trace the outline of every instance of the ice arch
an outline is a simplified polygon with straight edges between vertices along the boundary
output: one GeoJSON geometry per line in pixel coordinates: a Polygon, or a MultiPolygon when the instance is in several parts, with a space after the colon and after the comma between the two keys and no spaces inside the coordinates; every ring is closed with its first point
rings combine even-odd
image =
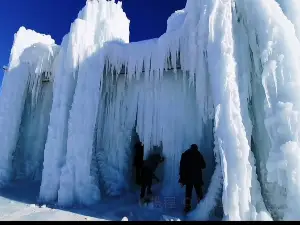
{"type": "Polygon", "coordinates": [[[208,160],[208,169],[210,165],[209,159],[212,159],[212,149],[209,140],[201,143],[202,134],[210,130],[204,130],[204,126],[198,125],[203,123],[199,119],[199,113],[196,102],[196,90],[195,85],[188,83],[188,77],[180,71],[175,72],[164,72],[163,77],[151,79],[144,72],[137,78],[130,80],[124,76],[115,77],[111,75],[104,77],[104,85],[101,97],[98,124],[98,135],[96,155],[98,155],[99,167],[105,186],[106,191],[112,195],[119,194],[122,189],[128,189],[130,162],[132,155],[132,130],[134,129],[142,142],[144,143],[146,156],[154,146],[158,146],[162,147],[162,152],[166,158],[165,164],[163,165],[165,173],[162,192],[171,196],[178,194],[180,190],[177,184],[178,178],[178,167],[181,153],[189,147],[190,143],[197,143],[201,150],[208,160]]]}

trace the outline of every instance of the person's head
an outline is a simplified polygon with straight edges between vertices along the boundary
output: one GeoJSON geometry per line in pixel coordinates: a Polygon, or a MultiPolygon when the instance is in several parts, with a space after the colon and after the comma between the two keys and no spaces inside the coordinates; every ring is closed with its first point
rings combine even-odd
{"type": "Polygon", "coordinates": [[[198,150],[198,146],[196,144],[192,144],[191,147],[192,150],[198,150]]]}

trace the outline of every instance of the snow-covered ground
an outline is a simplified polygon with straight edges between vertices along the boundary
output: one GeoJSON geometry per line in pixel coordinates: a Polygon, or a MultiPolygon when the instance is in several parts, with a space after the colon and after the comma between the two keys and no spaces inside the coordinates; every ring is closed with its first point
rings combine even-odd
{"type": "MultiPolygon", "coordinates": [[[[127,220],[132,221],[157,221],[184,220],[182,211],[183,209],[183,202],[170,197],[164,198],[161,196],[155,199],[152,205],[146,207],[138,205],[138,199],[139,189],[134,190],[126,195],[119,197],[109,197],[105,198],[98,204],[87,207],[82,207],[62,208],[52,205],[42,205],[37,203],[39,188],[40,184],[36,182],[20,181],[16,181],[0,191],[0,220],[22,220],[28,221],[41,220],[46,221],[50,220],[55,221],[59,220],[70,221],[68,220],[77,221],[106,221],[104,220],[113,221],[127,220]]],[[[156,187],[154,184],[154,192],[156,191],[156,187]]]]}

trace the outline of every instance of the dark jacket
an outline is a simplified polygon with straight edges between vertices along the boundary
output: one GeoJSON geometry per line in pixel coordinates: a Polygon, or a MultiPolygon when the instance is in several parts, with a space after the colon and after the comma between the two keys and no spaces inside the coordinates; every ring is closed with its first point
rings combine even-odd
{"type": "Polygon", "coordinates": [[[198,184],[196,183],[203,185],[202,175],[202,171],[206,166],[204,159],[201,153],[196,149],[194,149],[190,148],[182,154],[180,162],[180,169],[179,174],[180,178],[179,179],[179,183],[181,183],[185,185],[188,184],[198,184]]]}
{"type": "Polygon", "coordinates": [[[148,183],[148,179],[149,180],[153,178],[158,181],[160,180],[156,177],[155,172],[159,164],[164,161],[164,157],[160,156],[160,154],[152,154],[154,155],[150,155],[148,159],[144,161],[143,168],[143,172],[141,173],[145,176],[144,178],[148,183]]]}
{"type": "Polygon", "coordinates": [[[136,143],[135,146],[135,150],[134,161],[133,165],[136,167],[140,167],[140,169],[143,165],[144,157],[144,146],[140,143],[136,143]]]}
{"type": "Polygon", "coordinates": [[[161,154],[152,154],[154,155],[150,155],[148,159],[144,161],[144,168],[148,169],[154,173],[158,166],[163,160],[164,162],[164,158],[159,155],[161,154]]]}

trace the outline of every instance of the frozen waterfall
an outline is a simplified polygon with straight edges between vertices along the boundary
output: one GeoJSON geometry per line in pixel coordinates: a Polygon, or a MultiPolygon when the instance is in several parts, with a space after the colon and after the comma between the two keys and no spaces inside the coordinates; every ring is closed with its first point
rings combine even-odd
{"type": "Polygon", "coordinates": [[[208,220],[218,214],[224,220],[300,220],[300,214],[300,97],[298,93],[300,86],[300,25],[298,11],[300,4],[298,0],[187,0],[186,7],[173,13],[168,20],[166,33],[158,38],[129,44],[129,22],[120,2],[102,0],[94,1],[88,0],[59,47],[50,36],[40,34],[22,27],[16,34],[11,53],[9,67],[3,79],[0,97],[0,188],[17,179],[27,179],[41,181],[39,201],[45,203],[56,203],[63,206],[96,204],[104,196],[118,196],[132,190],[132,162],[134,142],[138,139],[144,143],[146,156],[155,149],[161,150],[166,159],[160,173],[162,181],[160,191],[163,196],[182,196],[183,192],[178,184],[178,170],[181,154],[193,143],[197,144],[207,163],[207,167],[204,171],[205,197],[187,217],[192,220],[208,220]]]}

